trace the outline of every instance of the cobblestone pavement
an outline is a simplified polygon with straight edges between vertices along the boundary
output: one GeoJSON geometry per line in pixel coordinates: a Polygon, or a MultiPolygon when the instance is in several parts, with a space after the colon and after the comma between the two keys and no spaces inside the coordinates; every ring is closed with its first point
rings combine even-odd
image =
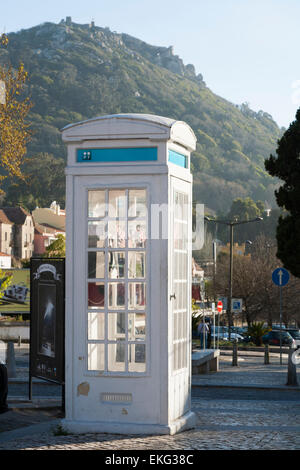
{"type": "MultiPolygon", "coordinates": [[[[288,390],[285,387],[287,367],[286,361],[280,367],[278,357],[271,357],[271,365],[263,365],[263,357],[240,355],[239,367],[231,367],[231,357],[222,356],[220,362],[220,372],[193,376],[193,383],[199,385],[193,388],[192,406],[197,418],[196,428],[173,436],[123,436],[107,434],[62,435],[62,430],[58,426],[59,421],[54,421],[60,410],[56,408],[52,410],[14,410],[0,416],[0,450],[86,450],[121,451],[162,450],[167,451],[190,450],[298,450],[300,446],[300,389],[288,390]],[[23,434],[12,438],[6,432],[22,426],[33,425],[28,428],[28,436],[23,427],[23,434]],[[35,431],[36,423],[48,423],[52,428],[35,431]],[[238,386],[253,387],[246,390],[238,388],[238,386]],[[265,390],[257,387],[270,387],[265,390]]],[[[17,385],[15,390],[11,387],[12,395],[19,393],[17,385]]],[[[40,390],[47,390],[41,386],[40,390]]]]}
{"type": "Polygon", "coordinates": [[[284,401],[223,400],[205,399],[193,397],[193,410],[197,416],[196,428],[173,436],[121,436],[109,434],[59,435],[61,431],[56,425],[52,430],[39,434],[33,434],[1,444],[1,433],[0,437],[0,449],[45,450],[112,450],[116,451],[121,450],[222,450],[248,450],[263,449],[268,450],[295,450],[300,448],[300,404],[296,402],[284,401]]]}

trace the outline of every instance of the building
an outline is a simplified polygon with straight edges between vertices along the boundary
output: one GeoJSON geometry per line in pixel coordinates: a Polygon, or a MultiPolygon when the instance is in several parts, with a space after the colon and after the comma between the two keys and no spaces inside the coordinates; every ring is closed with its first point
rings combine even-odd
{"type": "Polygon", "coordinates": [[[0,252],[0,268],[9,269],[11,268],[11,263],[12,259],[11,255],[9,255],[5,253],[0,252]]]}
{"type": "Polygon", "coordinates": [[[34,225],[32,216],[26,210],[19,206],[15,207],[6,207],[1,209],[5,215],[8,220],[12,223],[11,255],[18,259],[29,259],[33,255],[34,243],[34,225]]]}
{"type": "Polygon", "coordinates": [[[65,221],[66,219],[64,210],[61,210],[59,204],[55,201],[53,201],[49,208],[36,208],[32,213],[35,224],[41,226],[50,227],[57,230],[61,232],[65,232],[65,221]]]}
{"type": "Polygon", "coordinates": [[[13,224],[8,218],[2,209],[1,211],[0,209],[0,252],[7,255],[11,255],[12,253],[12,246],[13,228],[13,224]]]}
{"type": "MultiPolygon", "coordinates": [[[[246,255],[246,244],[244,243],[240,245],[238,243],[234,243],[233,246],[233,255],[246,255]]],[[[230,243],[227,243],[227,245],[221,246],[219,248],[219,252],[222,253],[230,254],[230,243]]]]}
{"type": "Polygon", "coordinates": [[[195,301],[199,301],[203,300],[202,298],[202,294],[204,291],[204,271],[196,262],[194,258],[192,258],[192,297],[195,301]]]}
{"type": "Polygon", "coordinates": [[[45,254],[47,248],[51,243],[57,239],[57,234],[61,234],[65,235],[65,232],[56,229],[45,225],[35,224],[34,231],[34,254],[37,256],[45,254]]]}

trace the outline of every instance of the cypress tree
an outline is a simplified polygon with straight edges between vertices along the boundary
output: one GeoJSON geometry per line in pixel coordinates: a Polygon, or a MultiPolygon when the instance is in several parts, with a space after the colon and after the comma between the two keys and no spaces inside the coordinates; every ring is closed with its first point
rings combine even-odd
{"type": "Polygon", "coordinates": [[[276,235],[277,241],[277,256],[283,263],[284,267],[290,271],[295,277],[300,277],[300,107],[296,114],[296,120],[292,122],[287,130],[278,142],[278,146],[276,152],[277,156],[272,155],[265,162],[265,168],[271,176],[277,177],[284,182],[275,193],[277,204],[285,210],[285,214],[280,217],[278,222],[276,235]]]}

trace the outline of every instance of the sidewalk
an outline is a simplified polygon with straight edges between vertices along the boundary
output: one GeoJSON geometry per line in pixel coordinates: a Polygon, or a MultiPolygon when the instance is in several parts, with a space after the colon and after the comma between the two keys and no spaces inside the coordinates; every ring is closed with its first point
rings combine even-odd
{"type": "MultiPolygon", "coordinates": [[[[282,365],[280,365],[280,357],[279,353],[270,353],[270,364],[264,365],[264,354],[250,351],[239,351],[238,356],[238,367],[232,366],[232,351],[221,351],[220,358],[220,369],[218,373],[211,372],[206,374],[192,375],[192,385],[197,387],[201,386],[222,387],[253,388],[262,389],[285,390],[300,390],[300,387],[290,387],[286,386],[287,376],[287,355],[283,353],[282,360],[282,365]]],[[[298,383],[300,386],[300,372],[298,367],[297,371],[298,379],[298,383]]]]}

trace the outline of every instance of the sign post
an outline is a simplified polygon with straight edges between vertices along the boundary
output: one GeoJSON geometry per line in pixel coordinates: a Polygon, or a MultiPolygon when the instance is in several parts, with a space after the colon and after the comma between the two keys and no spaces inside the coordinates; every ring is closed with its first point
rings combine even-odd
{"type": "Polygon", "coordinates": [[[219,350],[219,322],[220,312],[221,314],[223,309],[223,305],[222,301],[218,301],[217,307],[218,313],[218,332],[217,347],[219,350]]]}
{"type": "Polygon", "coordinates": [[[214,330],[213,344],[214,350],[215,348],[215,304],[213,301],[212,305],[213,319],[213,332],[214,330]]]}
{"type": "Polygon", "coordinates": [[[284,268],[278,268],[273,271],[272,276],[272,280],[275,285],[279,286],[280,308],[280,365],[282,365],[282,292],[281,288],[286,285],[289,281],[289,272],[284,268]]]}

